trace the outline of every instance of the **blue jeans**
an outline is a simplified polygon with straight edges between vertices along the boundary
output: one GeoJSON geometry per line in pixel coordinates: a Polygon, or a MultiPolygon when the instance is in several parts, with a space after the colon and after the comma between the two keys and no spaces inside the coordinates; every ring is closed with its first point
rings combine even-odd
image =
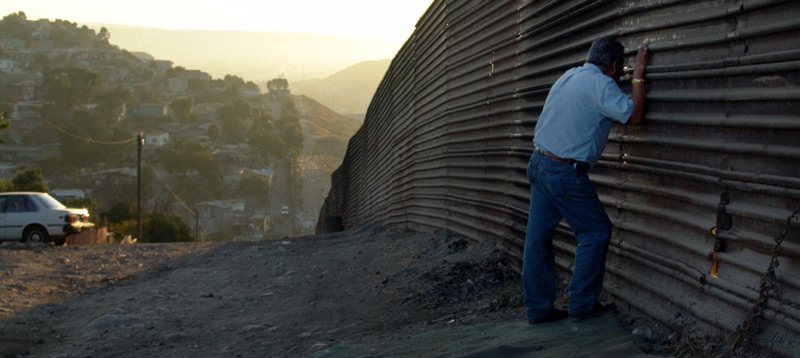
{"type": "Polygon", "coordinates": [[[531,198],[523,258],[523,287],[528,320],[541,318],[550,314],[556,297],[556,282],[553,246],[553,233],[563,217],[574,233],[578,242],[572,278],[569,288],[570,299],[569,310],[570,314],[582,314],[590,311],[602,290],[606,255],[611,235],[612,225],[587,174],[576,172],[572,164],[558,162],[536,151],[530,161],[527,173],[531,188],[531,198]]]}

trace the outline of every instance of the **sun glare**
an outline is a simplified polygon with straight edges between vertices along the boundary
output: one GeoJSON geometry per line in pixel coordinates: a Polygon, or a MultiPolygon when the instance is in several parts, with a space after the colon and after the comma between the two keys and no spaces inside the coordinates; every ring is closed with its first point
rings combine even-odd
{"type": "Polygon", "coordinates": [[[257,2],[241,0],[215,1],[166,1],[147,0],[119,2],[92,0],[63,1],[59,0],[5,0],[0,8],[3,14],[24,10],[29,19],[45,18],[50,19],[63,19],[81,23],[102,23],[143,26],[169,29],[273,31],[324,34],[399,39],[405,39],[412,33],[418,19],[430,4],[432,0],[351,0],[263,1],[257,2]]]}

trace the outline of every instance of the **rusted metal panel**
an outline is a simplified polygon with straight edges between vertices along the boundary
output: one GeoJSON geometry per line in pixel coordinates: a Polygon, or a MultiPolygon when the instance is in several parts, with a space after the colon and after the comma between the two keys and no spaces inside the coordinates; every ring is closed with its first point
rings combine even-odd
{"type": "MultiPolygon", "coordinates": [[[[529,191],[525,170],[532,148],[533,129],[552,83],[568,68],[582,64],[592,40],[613,34],[625,45],[629,67],[639,43],[650,41],[651,56],[646,77],[648,86],[646,124],[639,126],[614,126],[602,158],[590,175],[615,227],[608,261],[607,292],[634,314],[643,313],[677,329],[695,325],[711,332],[733,334],[747,318],[776,248],[774,239],[784,235],[775,269],[779,290],[768,297],[761,318],[767,323],[755,340],[777,354],[791,355],[800,348],[800,227],[791,217],[800,206],[800,66],[800,4],[796,1],[754,0],[656,0],[628,1],[586,0],[518,1],[436,0],[419,20],[416,30],[395,57],[368,110],[364,125],[351,140],[343,164],[332,176],[332,187],[321,216],[341,216],[347,228],[374,222],[424,230],[448,229],[476,240],[492,240],[518,262],[524,239],[529,191]]],[[[576,243],[568,227],[563,223],[556,234],[557,265],[569,273],[576,243]]]]}

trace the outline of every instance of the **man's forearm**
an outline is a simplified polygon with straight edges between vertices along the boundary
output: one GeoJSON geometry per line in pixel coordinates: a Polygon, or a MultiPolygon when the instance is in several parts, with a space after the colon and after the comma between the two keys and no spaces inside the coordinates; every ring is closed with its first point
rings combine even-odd
{"type": "Polygon", "coordinates": [[[633,124],[639,124],[643,122],[645,103],[645,95],[644,76],[647,63],[647,56],[649,43],[644,43],[639,49],[637,54],[632,83],[632,94],[634,105],[633,111],[628,123],[633,124]]]}

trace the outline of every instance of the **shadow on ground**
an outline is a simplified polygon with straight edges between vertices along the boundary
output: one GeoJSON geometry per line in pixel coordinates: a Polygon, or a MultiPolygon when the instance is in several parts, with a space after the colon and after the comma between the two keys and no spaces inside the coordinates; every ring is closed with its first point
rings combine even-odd
{"type": "Polygon", "coordinates": [[[369,357],[373,356],[392,357],[581,357],[607,357],[630,358],[657,357],[643,353],[639,346],[642,340],[623,328],[614,315],[608,314],[594,319],[578,322],[562,321],[532,326],[524,322],[511,322],[450,327],[421,333],[413,336],[399,337],[357,345],[341,344],[316,353],[315,357],[369,357]]]}

